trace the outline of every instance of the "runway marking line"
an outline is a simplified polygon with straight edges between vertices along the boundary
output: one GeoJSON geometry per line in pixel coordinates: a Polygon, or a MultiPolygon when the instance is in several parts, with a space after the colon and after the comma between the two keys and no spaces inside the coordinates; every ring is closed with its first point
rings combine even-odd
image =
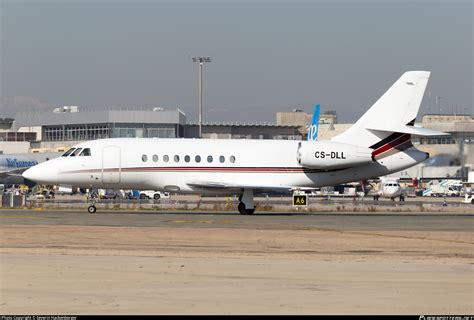
{"type": "Polygon", "coordinates": [[[195,223],[214,224],[229,224],[234,223],[237,221],[231,220],[216,221],[214,220],[171,220],[167,222],[178,223],[195,223]]]}
{"type": "Polygon", "coordinates": [[[14,218],[18,219],[25,218],[49,218],[45,216],[0,216],[0,218],[14,218]]]}
{"type": "Polygon", "coordinates": [[[388,238],[393,238],[413,240],[424,240],[444,242],[453,243],[474,244],[474,242],[468,241],[459,240],[445,239],[441,239],[419,236],[406,236],[402,235],[382,234],[378,233],[378,231],[370,232],[358,231],[342,230],[332,229],[310,228],[304,228],[301,230],[315,230],[325,232],[331,232],[343,234],[347,234],[367,236],[374,236],[388,238]]]}

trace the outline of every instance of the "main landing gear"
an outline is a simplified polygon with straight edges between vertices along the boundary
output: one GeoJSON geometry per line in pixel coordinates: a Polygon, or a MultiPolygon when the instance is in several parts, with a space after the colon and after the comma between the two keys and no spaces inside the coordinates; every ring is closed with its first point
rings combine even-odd
{"type": "Polygon", "coordinates": [[[243,193],[239,198],[238,211],[239,209],[240,214],[245,215],[250,215],[254,213],[255,209],[255,208],[253,200],[253,190],[249,189],[245,189],[243,193]]]}

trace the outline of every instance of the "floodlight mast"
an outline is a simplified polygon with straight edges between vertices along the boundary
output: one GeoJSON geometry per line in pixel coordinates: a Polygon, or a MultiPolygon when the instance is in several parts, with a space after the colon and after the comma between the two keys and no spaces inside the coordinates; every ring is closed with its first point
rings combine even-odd
{"type": "Polygon", "coordinates": [[[202,68],[204,63],[210,63],[212,58],[208,57],[193,57],[192,60],[199,63],[199,123],[198,121],[199,127],[199,138],[202,138],[202,68]]]}

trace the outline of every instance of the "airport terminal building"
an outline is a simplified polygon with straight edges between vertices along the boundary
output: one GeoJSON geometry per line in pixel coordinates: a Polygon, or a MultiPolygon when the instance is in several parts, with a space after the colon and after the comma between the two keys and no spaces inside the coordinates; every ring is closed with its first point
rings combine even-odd
{"type": "MultiPolygon", "coordinates": [[[[166,110],[162,108],[143,109],[84,110],[74,106],[65,106],[50,111],[18,113],[12,126],[7,132],[0,133],[11,139],[0,139],[0,149],[5,149],[6,144],[16,142],[17,149],[11,153],[63,152],[73,145],[82,141],[106,138],[199,138],[199,125],[195,123],[187,123],[185,113],[178,109],[166,110]],[[12,139],[13,135],[19,139],[12,139]],[[18,144],[21,140],[24,144],[18,144]]],[[[303,136],[298,125],[276,125],[272,123],[242,123],[220,122],[204,122],[202,126],[202,138],[219,139],[269,139],[302,140],[303,136]]]]}
{"type": "Polygon", "coordinates": [[[17,114],[14,126],[19,131],[24,131],[30,128],[38,134],[37,140],[48,142],[55,141],[80,141],[104,138],[125,137],[147,137],[170,138],[183,137],[186,120],[185,114],[180,109],[172,110],[89,110],[81,111],[77,108],[69,108],[63,107],[62,111],[49,112],[35,112],[21,113],[17,114]]]}
{"type": "Polygon", "coordinates": [[[32,112],[18,113],[12,127],[12,131],[35,133],[36,137],[35,141],[31,141],[30,152],[62,152],[70,146],[82,141],[106,138],[132,137],[143,138],[177,138],[184,137],[186,118],[184,113],[180,110],[165,110],[158,108],[151,110],[140,109],[136,110],[81,110],[73,106],[55,108],[54,112],[32,112]]]}

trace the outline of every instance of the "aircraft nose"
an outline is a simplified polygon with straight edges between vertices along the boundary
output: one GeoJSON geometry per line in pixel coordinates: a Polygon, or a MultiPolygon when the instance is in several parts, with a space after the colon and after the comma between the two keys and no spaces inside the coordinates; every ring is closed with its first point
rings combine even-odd
{"type": "Polygon", "coordinates": [[[32,167],[23,172],[22,176],[26,179],[37,182],[49,184],[52,184],[57,182],[58,169],[54,167],[50,166],[46,166],[41,164],[32,167]]]}

